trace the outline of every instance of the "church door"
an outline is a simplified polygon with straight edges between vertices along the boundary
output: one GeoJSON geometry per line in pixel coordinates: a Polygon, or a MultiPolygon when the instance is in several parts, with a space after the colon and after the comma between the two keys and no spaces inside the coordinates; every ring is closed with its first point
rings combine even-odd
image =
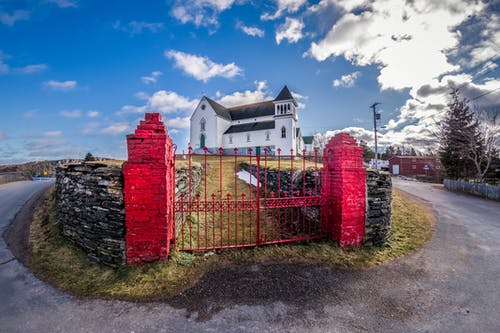
{"type": "Polygon", "coordinates": [[[262,147],[258,146],[256,148],[256,155],[259,156],[261,155],[261,148],[262,147]]]}
{"type": "Polygon", "coordinates": [[[204,148],[205,146],[205,135],[203,134],[201,134],[200,139],[200,148],[204,148]]]}

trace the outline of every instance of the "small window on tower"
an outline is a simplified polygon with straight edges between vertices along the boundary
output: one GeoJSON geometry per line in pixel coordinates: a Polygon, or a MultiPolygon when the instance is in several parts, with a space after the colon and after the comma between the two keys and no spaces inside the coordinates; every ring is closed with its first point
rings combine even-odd
{"type": "Polygon", "coordinates": [[[229,144],[232,144],[233,143],[233,139],[232,135],[229,135],[229,144]]]}
{"type": "Polygon", "coordinates": [[[267,141],[271,140],[270,139],[270,132],[268,131],[267,130],[265,134],[266,140],[267,141]]]}
{"type": "Polygon", "coordinates": [[[200,129],[201,131],[205,131],[206,126],[206,122],[204,118],[202,118],[200,122],[200,129]]]}
{"type": "Polygon", "coordinates": [[[247,141],[248,142],[252,141],[251,140],[251,137],[249,133],[246,135],[247,141]]]}
{"type": "Polygon", "coordinates": [[[286,138],[286,128],[283,126],[281,129],[281,136],[282,138],[286,138]]]}

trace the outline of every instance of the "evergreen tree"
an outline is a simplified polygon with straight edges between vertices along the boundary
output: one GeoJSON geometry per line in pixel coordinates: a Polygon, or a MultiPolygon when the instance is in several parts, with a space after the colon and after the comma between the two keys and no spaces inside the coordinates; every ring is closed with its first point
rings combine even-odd
{"type": "Polygon", "coordinates": [[[366,162],[368,162],[375,157],[375,153],[374,152],[367,144],[364,140],[360,140],[360,145],[363,149],[363,160],[366,162]]]}
{"type": "Polygon", "coordinates": [[[448,109],[441,125],[441,134],[439,152],[440,160],[446,171],[446,176],[454,179],[468,177],[473,173],[474,166],[467,155],[467,147],[470,147],[470,140],[475,141],[474,145],[481,144],[479,129],[473,113],[469,107],[466,99],[460,97],[459,90],[454,90],[451,94],[451,101],[448,105],[448,109]]]}
{"type": "Polygon", "coordinates": [[[84,160],[85,161],[95,161],[95,157],[89,152],[88,152],[85,157],[84,160]]]}

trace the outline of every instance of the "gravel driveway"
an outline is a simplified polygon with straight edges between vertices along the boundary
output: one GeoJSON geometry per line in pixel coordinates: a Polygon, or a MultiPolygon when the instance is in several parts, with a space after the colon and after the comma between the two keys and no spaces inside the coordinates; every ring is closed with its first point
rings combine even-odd
{"type": "MultiPolygon", "coordinates": [[[[318,265],[300,265],[283,263],[228,268],[209,272],[192,288],[169,301],[137,304],[119,301],[81,300],[58,291],[37,279],[18,261],[14,260],[4,241],[0,240],[0,332],[303,332],[500,332],[500,259],[500,203],[448,192],[435,185],[395,180],[396,187],[428,202],[435,212],[437,219],[436,233],[433,239],[417,252],[384,265],[368,269],[343,269],[318,265]]],[[[0,228],[2,232],[31,195],[45,188],[30,182],[19,182],[0,186],[0,228]]]]}

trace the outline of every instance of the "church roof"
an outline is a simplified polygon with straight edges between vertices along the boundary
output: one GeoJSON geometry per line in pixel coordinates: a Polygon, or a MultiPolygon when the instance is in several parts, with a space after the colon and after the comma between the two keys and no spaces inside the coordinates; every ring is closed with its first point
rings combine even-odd
{"type": "Polygon", "coordinates": [[[231,120],[231,116],[229,110],[227,109],[223,106],[218,103],[207,97],[205,97],[207,101],[215,112],[218,115],[225,119],[230,120],[231,120]]]}
{"type": "Polygon", "coordinates": [[[261,102],[233,107],[229,108],[229,112],[232,120],[237,120],[267,116],[273,116],[275,111],[275,107],[274,106],[273,101],[265,101],[261,102]]]}
{"type": "Polygon", "coordinates": [[[285,85],[281,91],[276,98],[275,101],[291,100],[295,100],[294,99],[287,86],[285,85]]]}
{"type": "MultiPolygon", "coordinates": [[[[285,85],[275,100],[271,100],[231,107],[226,107],[205,96],[205,98],[217,115],[227,120],[238,120],[268,116],[275,116],[275,107],[274,102],[279,101],[292,100],[295,105],[297,104],[286,85],[285,85]]],[[[288,114],[282,116],[289,116],[288,114]]]]}
{"type": "Polygon", "coordinates": [[[228,128],[225,132],[224,134],[247,132],[261,130],[270,129],[274,129],[275,127],[275,121],[265,121],[263,122],[255,122],[244,124],[233,125],[228,128]]]}
{"type": "Polygon", "coordinates": [[[305,144],[312,144],[313,142],[314,136],[303,136],[304,145],[305,144]]]}

